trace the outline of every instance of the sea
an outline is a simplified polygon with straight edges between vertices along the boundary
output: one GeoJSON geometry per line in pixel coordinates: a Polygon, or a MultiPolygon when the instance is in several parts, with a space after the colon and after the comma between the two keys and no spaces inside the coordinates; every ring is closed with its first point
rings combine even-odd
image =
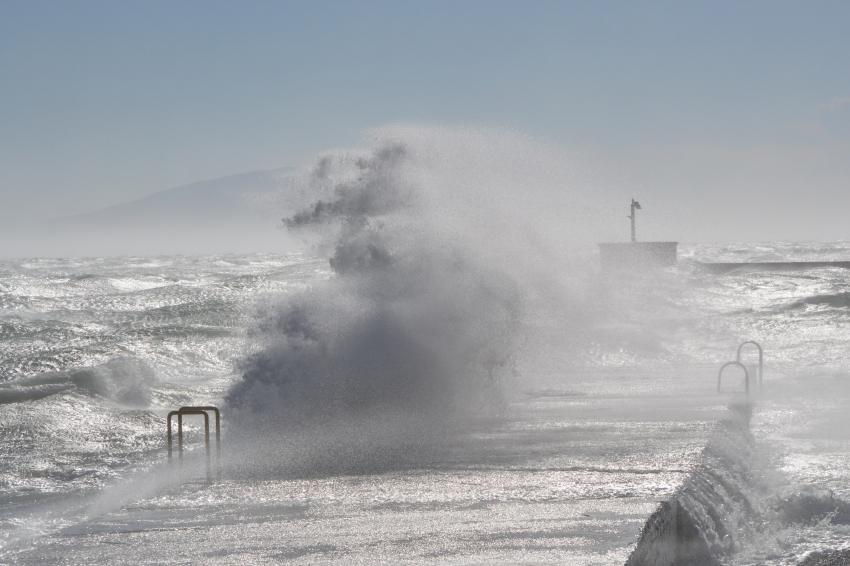
{"type": "MultiPolygon", "coordinates": [[[[737,270],[717,275],[701,265],[706,262],[830,261],[850,258],[850,242],[680,245],[678,265],[650,272],[603,273],[590,246],[568,280],[534,287],[440,243],[406,263],[397,250],[421,250],[421,245],[394,237],[392,250],[348,226],[328,253],[9,259],[0,261],[0,564],[655,564],[791,565],[850,564],[850,270],[827,267],[797,271],[737,270]],[[185,415],[182,459],[168,458],[166,416],[181,406],[215,406],[221,409],[221,457],[216,461],[213,431],[208,468],[202,418],[185,415]]],[[[292,220],[306,224],[339,207],[328,203],[292,220]]]]}

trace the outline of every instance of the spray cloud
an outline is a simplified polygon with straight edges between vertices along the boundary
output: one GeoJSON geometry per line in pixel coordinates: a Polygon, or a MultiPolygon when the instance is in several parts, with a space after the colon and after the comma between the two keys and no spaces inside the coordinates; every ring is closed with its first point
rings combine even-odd
{"type": "Polygon", "coordinates": [[[284,221],[289,230],[320,234],[319,247],[328,251],[333,274],[325,283],[266,304],[252,335],[263,347],[243,362],[243,379],[229,393],[227,403],[241,415],[263,414],[263,422],[301,430],[334,421],[345,422],[377,414],[445,420],[498,405],[501,385],[512,370],[522,325],[523,294],[517,281],[471,241],[472,227],[443,216],[447,194],[425,190],[419,182],[424,158],[402,141],[389,140],[367,154],[340,154],[321,157],[304,182],[314,202],[284,221]]]}

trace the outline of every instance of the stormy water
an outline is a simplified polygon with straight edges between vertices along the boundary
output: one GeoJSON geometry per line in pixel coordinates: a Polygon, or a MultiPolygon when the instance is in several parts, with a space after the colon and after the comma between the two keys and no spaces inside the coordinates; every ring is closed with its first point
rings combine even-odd
{"type": "Polygon", "coordinates": [[[850,449],[848,443],[850,270],[827,268],[796,272],[740,271],[719,275],[702,268],[700,262],[846,260],[850,243],[680,244],[679,265],[652,272],[602,273],[596,257],[592,191],[563,191],[562,181],[581,186],[572,165],[510,139],[388,130],[368,149],[325,153],[288,181],[281,228],[303,239],[305,252],[287,254],[0,260],[0,561],[11,563],[244,563],[593,564],[844,564],[850,543],[850,449]],[[165,414],[186,405],[216,405],[223,411],[221,473],[206,477],[201,421],[186,417],[186,458],[182,467],[166,461],[165,414]],[[749,339],[765,347],[765,370],[760,385],[753,348],[741,352],[751,378],[747,396],[741,369],[726,372],[718,393],[717,371],[749,339]]]}

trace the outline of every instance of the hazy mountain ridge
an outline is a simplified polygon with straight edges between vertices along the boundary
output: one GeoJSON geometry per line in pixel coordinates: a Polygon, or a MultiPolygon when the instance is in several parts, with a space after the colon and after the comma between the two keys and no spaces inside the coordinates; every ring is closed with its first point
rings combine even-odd
{"type": "Polygon", "coordinates": [[[108,224],[120,224],[130,221],[146,223],[158,220],[207,221],[257,216],[260,209],[257,201],[278,191],[282,185],[282,179],[293,168],[282,168],[271,170],[261,170],[202,181],[160,191],[136,200],[115,205],[87,213],[59,218],[53,221],[53,225],[72,226],[78,223],[101,222],[108,224]]]}
{"type": "Polygon", "coordinates": [[[283,251],[292,249],[293,243],[279,227],[282,213],[278,213],[281,194],[285,192],[286,178],[293,168],[281,168],[270,170],[261,170],[197,182],[157,192],[136,200],[111,206],[91,212],[44,221],[12,231],[7,229],[0,242],[0,256],[10,257],[33,256],[154,255],[211,253],[244,253],[254,251],[283,251]]]}

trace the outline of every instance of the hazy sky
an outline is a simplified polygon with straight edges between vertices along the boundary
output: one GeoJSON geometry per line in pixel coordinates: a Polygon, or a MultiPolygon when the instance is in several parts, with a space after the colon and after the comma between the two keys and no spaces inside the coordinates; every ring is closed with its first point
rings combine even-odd
{"type": "MultiPolygon", "coordinates": [[[[716,216],[742,203],[757,219],[730,237],[757,239],[847,239],[850,190],[850,2],[696,2],[370,1],[344,2],[2,1],[0,8],[0,218],[6,222],[89,211],[190,182],[258,169],[305,165],[317,151],[359,143],[364,130],[393,122],[506,127],[562,145],[584,147],[626,171],[633,184],[622,193],[665,204],[670,211],[702,208],[716,216]]],[[[729,238],[696,221],[677,228],[685,240],[729,238]]]]}

